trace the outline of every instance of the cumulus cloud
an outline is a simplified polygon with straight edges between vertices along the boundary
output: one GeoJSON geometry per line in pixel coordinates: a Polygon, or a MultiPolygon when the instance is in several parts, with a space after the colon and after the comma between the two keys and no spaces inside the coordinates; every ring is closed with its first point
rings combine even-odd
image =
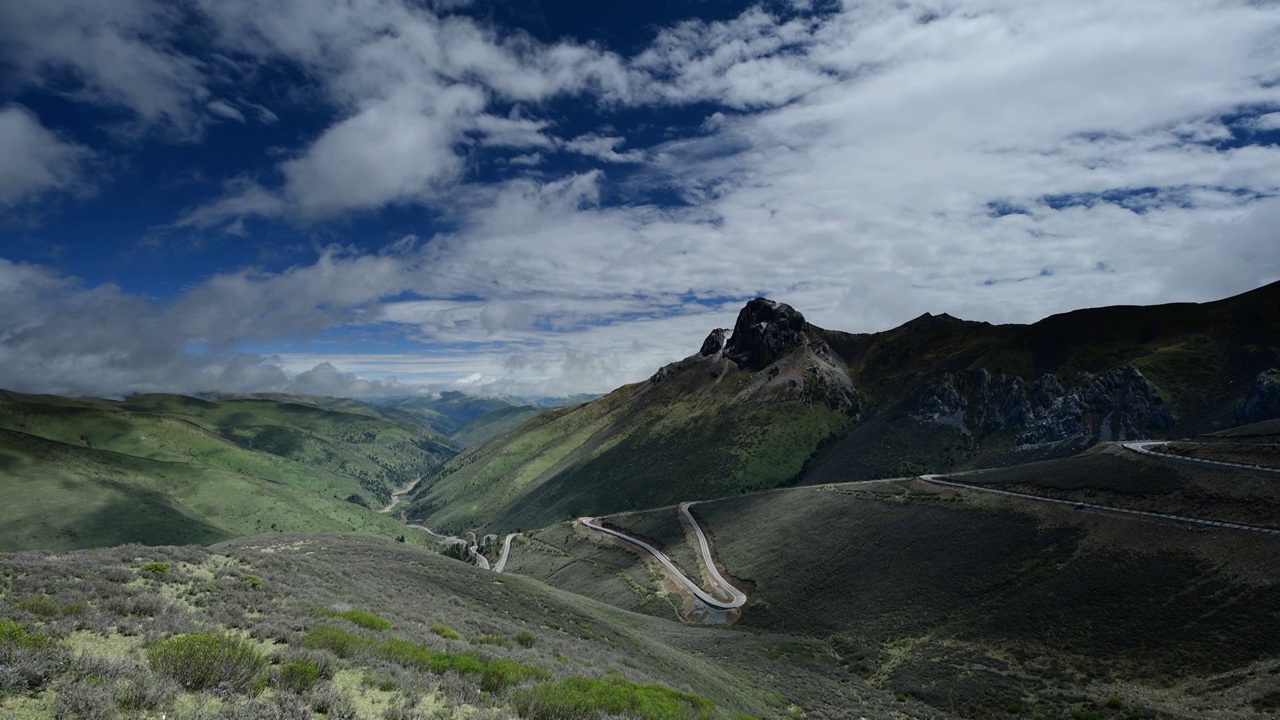
{"type": "Polygon", "coordinates": [[[176,49],[177,30],[183,19],[182,4],[132,0],[104,3],[93,0],[43,0],[39,2],[8,2],[0,4],[0,60],[15,72],[10,79],[31,86],[65,92],[92,103],[128,109],[144,125],[160,127],[183,137],[198,133],[203,117],[201,107],[209,93],[202,63],[176,49]]]}
{"type": "MultiPolygon", "coordinates": [[[[792,304],[819,325],[862,332],[890,327],[927,310],[998,322],[1027,321],[1088,304],[1206,300],[1276,280],[1280,148],[1264,136],[1280,127],[1280,6],[1270,3],[1170,0],[1023,2],[995,0],[845,4],[825,14],[779,17],[757,6],[721,23],[694,21],[658,30],[652,44],[629,58],[590,44],[547,43],[397,1],[209,0],[198,3],[218,47],[247,64],[291,63],[315,82],[313,99],[333,115],[327,126],[285,151],[271,176],[228,178],[221,196],[189,210],[179,225],[224,227],[250,216],[315,222],[394,205],[433,205],[448,221],[449,232],[382,253],[331,252],[282,273],[230,272],[205,281],[163,307],[108,286],[85,288],[46,269],[9,265],[7,325],[0,326],[0,381],[55,388],[92,387],[360,387],[360,381],[444,386],[458,382],[502,392],[603,391],[695,350],[709,328],[728,325],[742,300],[763,293],[792,304]],[[636,147],[628,127],[562,130],[547,103],[568,98],[612,121],[639,107],[648,119],[676,106],[708,108],[705,121],[636,147]],[[336,330],[391,333],[398,347],[384,352],[311,347],[267,357],[240,353],[239,346],[336,330]],[[470,170],[478,146],[518,177],[496,181],[470,170]],[[555,170],[565,152],[595,169],[555,170]]],[[[213,111],[202,67],[162,43],[157,51],[175,68],[147,87],[186,88],[147,115],[142,101],[117,99],[147,118],[213,111]]],[[[130,24],[129,13],[107,27],[131,43],[130,24]]],[[[100,77],[100,97],[133,98],[100,77]]],[[[21,65],[36,83],[49,59],[21,65]]]]}
{"type": "Polygon", "coordinates": [[[4,170],[0,175],[0,206],[13,206],[50,192],[72,190],[82,187],[84,163],[91,157],[91,152],[85,147],[64,140],[43,126],[35,115],[21,106],[0,107],[0,156],[4,161],[4,170]]]}

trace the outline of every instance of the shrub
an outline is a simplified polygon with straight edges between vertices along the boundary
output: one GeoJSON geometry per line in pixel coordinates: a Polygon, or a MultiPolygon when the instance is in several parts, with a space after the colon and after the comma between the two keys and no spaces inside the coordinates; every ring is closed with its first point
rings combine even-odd
{"type": "Polygon", "coordinates": [[[291,660],[276,668],[274,674],[275,686],[288,691],[299,694],[306,692],[320,680],[320,670],[315,664],[302,660],[291,660]]]}
{"type": "Polygon", "coordinates": [[[116,685],[114,693],[115,702],[124,710],[133,711],[150,711],[167,707],[180,690],[171,679],[159,675],[144,667],[134,671],[116,685]]]}
{"type": "Polygon", "coordinates": [[[516,635],[516,642],[521,646],[525,648],[532,648],[536,643],[536,637],[532,632],[526,631],[522,631],[516,635]]]}
{"type": "Polygon", "coordinates": [[[1071,717],[1075,720],[1100,720],[1100,714],[1094,711],[1076,710],[1071,711],[1071,717]]]}
{"type": "Polygon", "coordinates": [[[327,650],[343,658],[347,658],[352,656],[369,645],[371,641],[340,628],[328,626],[322,626],[307,632],[303,639],[303,646],[309,648],[327,650]]]}
{"type": "Polygon", "coordinates": [[[84,601],[78,601],[69,604],[61,608],[61,614],[66,617],[77,616],[85,613],[89,608],[88,602],[84,601]]]}
{"type": "Polygon", "coordinates": [[[250,587],[254,589],[260,588],[262,584],[261,578],[255,575],[250,574],[241,575],[241,580],[247,584],[250,587]]]}
{"type": "Polygon", "coordinates": [[[392,626],[390,622],[382,618],[367,612],[356,610],[350,610],[331,614],[331,616],[341,618],[367,629],[379,631],[390,629],[392,626]]]}
{"type": "Polygon", "coordinates": [[[480,675],[482,690],[495,691],[529,680],[550,678],[550,672],[505,658],[488,660],[469,654],[431,651],[427,646],[393,639],[380,642],[375,649],[376,654],[389,661],[408,667],[440,674],[451,672],[466,675],[480,675]]]}
{"type": "Polygon", "coordinates": [[[16,604],[17,608],[37,616],[48,617],[52,617],[58,615],[60,610],[58,603],[51,598],[47,597],[25,598],[16,604]]]}
{"type": "Polygon", "coordinates": [[[530,720],[596,720],[607,715],[626,715],[649,720],[711,720],[718,717],[714,703],[707,699],[675,691],[662,686],[637,684],[615,678],[605,680],[581,678],[569,678],[557,683],[538,686],[521,691],[514,697],[514,704],[521,717],[530,720]]]}
{"type": "Polygon", "coordinates": [[[165,562],[160,562],[150,562],[143,565],[139,568],[139,572],[160,576],[168,573],[170,569],[170,564],[165,562]]]}
{"type": "Polygon", "coordinates": [[[223,633],[201,632],[175,636],[151,646],[147,652],[152,668],[157,672],[172,678],[189,691],[220,687],[232,692],[239,692],[247,688],[265,664],[265,658],[251,642],[238,636],[223,633]]]}
{"type": "Polygon", "coordinates": [[[1122,709],[1124,705],[1123,701],[1117,697],[1112,697],[1107,700],[1105,704],[1107,708],[1115,710],[1122,709]]]}
{"type": "Polygon", "coordinates": [[[495,635],[478,635],[470,639],[470,644],[485,645],[494,645],[506,648],[512,648],[515,644],[511,641],[505,638],[495,635]]]}
{"type": "Polygon", "coordinates": [[[19,648],[42,648],[51,645],[50,639],[41,634],[28,632],[22,625],[12,621],[0,620],[0,646],[7,646],[19,648]]]}
{"type": "Polygon", "coordinates": [[[65,679],[56,684],[56,693],[53,704],[53,715],[56,720],[113,720],[118,717],[110,688],[101,682],[65,679]]]}
{"type": "Polygon", "coordinates": [[[431,632],[442,638],[455,640],[460,638],[459,633],[450,627],[439,622],[431,624],[430,628],[431,632]]]}

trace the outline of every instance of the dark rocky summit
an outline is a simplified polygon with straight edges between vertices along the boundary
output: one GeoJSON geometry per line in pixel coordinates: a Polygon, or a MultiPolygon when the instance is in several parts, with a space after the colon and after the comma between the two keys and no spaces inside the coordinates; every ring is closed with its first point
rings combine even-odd
{"type": "Polygon", "coordinates": [[[1021,377],[1001,373],[993,377],[986,369],[979,369],[947,374],[927,390],[914,416],[920,419],[954,426],[964,432],[1016,430],[1018,444],[1034,444],[1072,440],[1089,442],[1148,438],[1153,431],[1170,428],[1177,421],[1147,379],[1133,365],[1125,365],[1097,375],[1078,373],[1069,391],[1055,375],[1047,374],[1027,385],[1021,377]]]}
{"type": "Polygon", "coordinates": [[[731,336],[724,348],[724,355],[741,369],[754,372],[763,369],[791,351],[809,343],[809,325],[801,313],[790,306],[761,297],[750,301],[740,312],[731,336]]]}
{"type": "Polygon", "coordinates": [[[705,340],[701,347],[700,354],[704,357],[710,357],[721,351],[725,347],[727,329],[717,328],[711,332],[705,340]]]}

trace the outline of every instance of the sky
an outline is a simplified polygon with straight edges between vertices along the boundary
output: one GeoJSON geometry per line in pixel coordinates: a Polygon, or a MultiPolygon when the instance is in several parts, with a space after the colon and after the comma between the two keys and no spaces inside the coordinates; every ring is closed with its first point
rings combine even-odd
{"type": "Polygon", "coordinates": [[[1026,322],[1085,306],[1212,300],[1280,280],[1280,4],[1271,0],[957,0],[602,3],[534,0],[42,0],[0,3],[0,388],[113,398],[138,392],[275,391],[366,397],[451,390],[532,397],[604,392],[695,352],[710,329],[730,326],[743,302],[760,294],[791,304],[817,325],[854,332],[882,331],[929,311],[991,322],[1026,322]]]}

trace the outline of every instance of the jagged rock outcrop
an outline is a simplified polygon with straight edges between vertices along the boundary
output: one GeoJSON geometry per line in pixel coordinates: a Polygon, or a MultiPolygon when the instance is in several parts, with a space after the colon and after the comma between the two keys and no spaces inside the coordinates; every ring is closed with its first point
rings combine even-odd
{"type": "Polygon", "coordinates": [[[725,347],[727,330],[721,328],[717,328],[711,332],[705,340],[701,347],[700,354],[703,357],[710,357],[721,351],[725,347]]]}
{"type": "Polygon", "coordinates": [[[1280,418],[1280,369],[1274,368],[1261,373],[1257,376],[1239,410],[1238,417],[1240,424],[1249,424],[1271,419],[1280,418]]]}
{"type": "Polygon", "coordinates": [[[913,415],[918,419],[952,425],[966,433],[977,431],[1014,431],[1018,444],[1035,444],[1070,440],[1090,442],[1147,438],[1152,432],[1170,428],[1177,420],[1163,404],[1156,391],[1136,367],[1125,365],[1095,376],[1080,372],[1069,390],[1054,375],[1045,375],[1027,386],[1021,377],[1002,373],[993,377],[985,368],[946,374],[929,388],[913,415]]]}
{"type": "Polygon", "coordinates": [[[809,325],[802,314],[790,306],[761,297],[750,301],[739,314],[732,334],[724,348],[724,356],[733,362],[741,369],[753,372],[764,369],[786,354],[810,343],[809,325]]]}

